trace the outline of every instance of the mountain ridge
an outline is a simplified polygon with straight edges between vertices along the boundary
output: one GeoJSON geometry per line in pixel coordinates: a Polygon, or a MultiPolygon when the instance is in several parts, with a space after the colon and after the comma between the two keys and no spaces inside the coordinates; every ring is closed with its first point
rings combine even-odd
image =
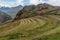
{"type": "Polygon", "coordinates": [[[51,6],[44,4],[43,5],[41,4],[36,7],[37,6],[27,6],[26,8],[26,6],[21,10],[18,12],[14,20],[13,21],[9,21],[9,22],[5,24],[0,26],[0,40],[60,40],[60,14],[59,16],[60,12],[60,8],[55,6],[51,6]]]}
{"type": "Polygon", "coordinates": [[[24,15],[27,18],[30,17],[28,15],[30,15],[30,16],[32,15],[33,17],[34,15],[43,15],[43,14],[48,14],[49,12],[50,14],[55,14],[56,13],[56,15],[59,15],[60,14],[59,11],[60,11],[60,8],[59,7],[52,6],[52,5],[46,4],[47,3],[39,4],[36,6],[36,5],[29,5],[29,6],[26,6],[24,8],[18,12],[15,19],[19,19],[19,18],[21,16],[22,18],[24,18],[24,15]],[[31,13],[29,14],[29,13],[31,13]],[[51,13],[50,12],[51,12],[51,13]],[[57,13],[56,12],[57,12],[57,13]],[[31,14],[32,13],[32,14],[31,14]]]}
{"type": "Polygon", "coordinates": [[[5,23],[7,21],[12,19],[11,16],[10,16],[4,12],[0,11],[0,24],[5,23]]]}
{"type": "Polygon", "coordinates": [[[6,13],[11,16],[13,17],[11,18],[14,18],[18,11],[22,9],[24,7],[20,5],[19,6],[8,8],[10,7],[1,7],[0,10],[6,13]]]}

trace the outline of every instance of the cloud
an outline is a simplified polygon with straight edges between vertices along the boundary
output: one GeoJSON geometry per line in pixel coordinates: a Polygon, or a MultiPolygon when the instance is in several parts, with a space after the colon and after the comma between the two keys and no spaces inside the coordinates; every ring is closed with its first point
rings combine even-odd
{"type": "Polygon", "coordinates": [[[11,0],[10,1],[9,3],[8,0],[3,1],[5,0],[0,0],[0,6],[10,7],[14,7],[20,5],[27,5],[24,3],[27,3],[29,1],[28,5],[35,4],[36,5],[40,3],[47,3],[53,5],[60,6],[60,0],[26,0],[28,1],[24,0],[18,0],[11,2],[11,0]],[[7,1],[7,2],[6,3],[6,1],[7,1]],[[27,2],[24,2],[25,1],[27,2]]]}
{"type": "Polygon", "coordinates": [[[7,2],[3,0],[0,0],[0,6],[10,7],[14,7],[20,5],[24,5],[23,0],[17,0],[13,2],[8,2],[8,0],[7,1],[7,2]]]}
{"type": "Polygon", "coordinates": [[[39,2],[39,0],[30,0],[30,4],[38,4],[39,2]]]}
{"type": "Polygon", "coordinates": [[[60,0],[49,0],[45,3],[48,3],[55,6],[60,6],[60,0]]]}
{"type": "Polygon", "coordinates": [[[18,5],[24,5],[23,1],[25,0],[17,0],[16,3],[18,5]]]}
{"type": "Polygon", "coordinates": [[[46,3],[56,6],[60,6],[60,0],[30,0],[30,4],[35,4],[36,5],[40,3],[46,3]]]}
{"type": "Polygon", "coordinates": [[[42,0],[30,0],[30,4],[35,4],[36,5],[40,3],[44,3],[44,1],[42,0]]]}

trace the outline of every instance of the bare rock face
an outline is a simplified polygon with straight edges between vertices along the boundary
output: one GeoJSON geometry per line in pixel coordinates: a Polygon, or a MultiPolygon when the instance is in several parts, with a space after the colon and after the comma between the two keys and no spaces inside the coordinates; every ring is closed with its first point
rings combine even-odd
{"type": "Polygon", "coordinates": [[[12,16],[10,16],[5,13],[1,11],[0,12],[0,24],[5,22],[13,18],[10,17],[12,16]]]}
{"type": "Polygon", "coordinates": [[[40,15],[51,14],[51,15],[54,14],[52,15],[59,14],[58,10],[59,12],[60,10],[60,8],[55,6],[50,5],[45,3],[42,4],[34,5],[25,6],[22,10],[18,12],[14,20],[25,18],[36,16],[40,15]]]}

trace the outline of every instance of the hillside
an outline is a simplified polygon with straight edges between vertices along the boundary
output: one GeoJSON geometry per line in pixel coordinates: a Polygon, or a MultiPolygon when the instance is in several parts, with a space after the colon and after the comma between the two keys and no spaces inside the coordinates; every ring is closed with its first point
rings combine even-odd
{"type": "Polygon", "coordinates": [[[5,24],[0,26],[0,40],[60,40],[60,12],[58,11],[60,11],[59,7],[55,7],[48,4],[47,4],[43,3],[45,4],[40,4],[36,6],[35,5],[25,6],[22,10],[18,12],[14,20],[9,22],[5,24]]]}
{"type": "Polygon", "coordinates": [[[7,21],[12,19],[11,16],[10,16],[7,14],[1,11],[0,12],[0,24],[1,24],[7,21]]]}
{"type": "Polygon", "coordinates": [[[58,7],[52,6],[48,4],[44,3],[45,4],[38,4],[37,6],[35,5],[25,6],[22,10],[18,12],[15,19],[27,18],[30,17],[41,15],[46,15],[44,14],[49,15],[60,15],[60,8],[58,7]]]}

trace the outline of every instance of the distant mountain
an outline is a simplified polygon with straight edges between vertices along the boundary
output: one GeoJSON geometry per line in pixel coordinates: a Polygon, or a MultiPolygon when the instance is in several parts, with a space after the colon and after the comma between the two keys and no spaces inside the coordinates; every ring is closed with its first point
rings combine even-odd
{"type": "Polygon", "coordinates": [[[0,10],[6,12],[7,12],[12,8],[6,7],[0,7],[0,10]]]}
{"type": "Polygon", "coordinates": [[[1,7],[0,10],[10,15],[10,17],[11,15],[13,19],[14,18],[18,11],[22,9],[24,7],[20,5],[16,7],[10,7],[12,8],[6,7],[1,7]]]}
{"type": "Polygon", "coordinates": [[[60,7],[54,6],[44,3],[43,4],[33,5],[26,6],[21,10],[18,12],[15,19],[18,19],[31,17],[41,15],[46,15],[50,14],[54,15],[52,14],[56,15],[54,14],[60,14],[60,7]]]}
{"type": "Polygon", "coordinates": [[[0,12],[0,24],[12,19],[11,16],[10,16],[7,14],[1,11],[0,12]]]}

